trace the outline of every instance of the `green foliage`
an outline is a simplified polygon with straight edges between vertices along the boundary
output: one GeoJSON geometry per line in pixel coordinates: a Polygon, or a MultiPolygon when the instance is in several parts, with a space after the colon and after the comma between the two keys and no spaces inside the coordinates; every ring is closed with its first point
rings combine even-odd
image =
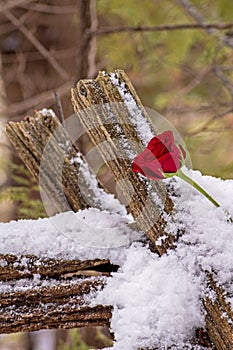
{"type": "Polygon", "coordinates": [[[10,163],[9,167],[11,171],[11,178],[14,185],[8,187],[0,193],[0,201],[3,201],[5,199],[10,199],[16,206],[17,218],[26,218],[35,219],[46,216],[43,205],[40,199],[39,190],[37,183],[27,169],[22,165],[10,163]]]}
{"type": "Polygon", "coordinates": [[[222,17],[227,21],[232,21],[233,7],[233,1],[229,0],[220,0],[222,1],[218,1],[218,6],[219,12],[221,16],[222,17]]]}
{"type": "MultiPolygon", "coordinates": [[[[72,329],[68,331],[69,333],[69,339],[65,341],[62,341],[58,346],[57,350],[85,350],[94,349],[97,347],[93,345],[88,346],[82,338],[82,335],[79,329],[72,329]]],[[[112,338],[106,335],[102,332],[101,327],[95,327],[95,332],[92,341],[96,341],[96,344],[104,344],[101,346],[107,347],[111,347],[113,344],[112,338]]]]}
{"type": "Polygon", "coordinates": [[[58,349],[56,350],[89,350],[89,348],[83,340],[82,340],[80,332],[78,329],[73,329],[69,331],[70,337],[70,341],[68,345],[67,342],[68,341],[65,341],[58,345],[58,349]]]}
{"type": "MultiPolygon", "coordinates": [[[[97,46],[99,61],[99,66],[109,71],[118,68],[124,69],[132,81],[144,105],[154,109],[163,114],[185,135],[195,129],[200,129],[203,118],[208,119],[223,112],[228,110],[232,102],[229,90],[224,82],[213,70],[214,65],[224,68],[223,73],[229,81],[233,82],[232,57],[232,49],[222,42],[221,38],[224,33],[230,35],[230,31],[216,31],[211,35],[203,29],[192,29],[190,30],[182,30],[155,32],[128,32],[99,36],[97,46]],[[180,110],[187,111],[187,117],[180,116],[180,110]]],[[[195,23],[186,10],[176,2],[170,0],[140,1],[130,0],[126,2],[122,0],[101,0],[97,2],[98,16],[100,20],[100,26],[108,27],[141,26],[182,23],[195,23]]],[[[232,129],[228,126],[228,132],[223,132],[224,142],[218,144],[218,148],[212,157],[207,162],[203,155],[197,156],[198,149],[208,148],[210,132],[195,136],[190,136],[190,145],[195,144],[195,149],[191,154],[196,168],[200,168],[202,172],[225,177],[232,177],[232,169],[225,165],[228,161],[226,149],[232,137],[232,129]]],[[[232,21],[233,1],[229,0],[192,0],[191,3],[201,15],[204,21],[210,23],[220,23],[232,21]]],[[[211,131],[211,139],[220,137],[218,133],[211,131]]],[[[220,125],[215,125],[218,131],[220,125]]],[[[223,117],[220,123],[224,124],[223,117]]]]}
{"type": "MultiPolygon", "coordinates": [[[[194,169],[205,169],[205,174],[212,175],[217,177],[228,178],[232,176],[233,162],[233,154],[230,152],[224,155],[218,150],[222,148],[231,150],[232,144],[231,138],[232,134],[231,129],[228,129],[225,121],[221,120],[213,120],[208,123],[205,118],[205,122],[202,118],[198,123],[200,130],[202,125],[205,126],[204,131],[199,133],[195,134],[187,139],[187,145],[191,156],[194,169]],[[213,169],[213,160],[218,165],[213,169]]],[[[193,126],[194,121],[189,123],[188,130],[192,131],[196,130],[197,121],[193,126]]]]}

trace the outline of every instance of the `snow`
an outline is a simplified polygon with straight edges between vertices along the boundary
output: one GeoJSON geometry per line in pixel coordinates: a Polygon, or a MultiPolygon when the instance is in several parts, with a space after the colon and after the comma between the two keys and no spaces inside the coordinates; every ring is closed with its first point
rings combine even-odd
{"type": "MultiPolygon", "coordinates": [[[[85,182],[89,189],[91,189],[95,194],[95,198],[91,198],[95,203],[94,202],[95,207],[102,208],[100,209],[108,211],[111,213],[115,213],[123,215],[121,216],[126,216],[126,211],[125,206],[124,206],[115,198],[113,194],[107,193],[101,188],[100,188],[95,175],[90,170],[88,163],[83,161],[78,153],[76,157],[71,159],[71,164],[72,164],[76,162],[81,165],[80,166],[79,170],[82,174],[82,176],[85,180],[85,182]]],[[[128,220],[132,220],[132,216],[128,214],[128,220]]],[[[90,199],[86,198],[85,198],[88,204],[89,200],[90,199]]],[[[83,194],[85,197],[85,192],[84,190],[83,194]]]]}
{"type": "Polygon", "coordinates": [[[162,346],[166,347],[175,344],[184,345],[186,340],[190,339],[195,328],[203,325],[203,316],[201,312],[200,301],[200,295],[202,292],[201,283],[201,277],[194,280],[191,272],[185,270],[182,264],[175,254],[159,257],[138,244],[133,244],[128,251],[127,258],[121,269],[108,283],[106,288],[101,292],[97,298],[97,302],[112,304],[114,307],[112,322],[112,329],[115,333],[116,339],[116,344],[115,349],[136,349],[139,347],[162,346]]]}
{"type": "Polygon", "coordinates": [[[107,285],[98,295],[96,302],[115,305],[111,325],[116,338],[114,349],[134,350],[138,346],[152,348],[157,346],[161,349],[183,349],[189,349],[189,342],[196,328],[204,326],[201,298],[208,292],[207,288],[205,271],[214,272],[216,278],[225,288],[228,300],[233,308],[233,288],[232,284],[233,260],[233,224],[227,221],[227,217],[223,208],[233,216],[233,180],[223,180],[207,176],[202,176],[200,172],[185,169],[185,172],[207,190],[223,207],[217,208],[195,190],[190,190],[190,186],[179,179],[168,179],[164,181],[172,184],[177,195],[173,197],[176,209],[174,217],[167,217],[167,230],[175,235],[179,229],[185,228],[185,234],[180,237],[176,250],[172,250],[160,258],[153,254],[144,246],[139,243],[134,243],[128,248],[126,259],[118,272],[113,274],[113,278],[108,280],[107,285]]]}
{"type": "MultiPolygon", "coordinates": [[[[189,341],[194,334],[196,328],[204,326],[204,318],[201,299],[208,293],[205,271],[213,272],[220,284],[224,286],[227,299],[233,307],[233,288],[232,284],[233,260],[233,224],[227,221],[226,210],[233,218],[233,180],[223,180],[208,176],[202,176],[200,172],[185,169],[186,174],[190,176],[220,203],[221,207],[217,208],[198,192],[178,178],[163,181],[173,188],[176,195],[172,196],[176,208],[173,217],[167,216],[167,231],[177,235],[181,229],[185,229],[185,233],[179,238],[176,248],[161,257],[151,253],[146,244],[142,242],[143,236],[129,228],[133,218],[127,215],[91,208],[74,213],[70,212],[57,215],[48,219],[28,220],[0,224],[0,253],[10,253],[18,255],[27,254],[58,258],[81,259],[109,258],[112,262],[120,266],[119,270],[112,274],[112,278],[108,278],[106,286],[103,290],[98,292],[92,302],[92,306],[101,303],[114,306],[111,327],[116,339],[113,349],[135,350],[139,347],[167,349],[191,349],[189,341]]],[[[38,275],[33,283],[39,283],[38,275]]],[[[210,292],[210,297],[215,298],[215,294],[210,292]]],[[[197,345],[196,349],[203,349],[197,345]]]]}
{"type": "MultiPolygon", "coordinates": [[[[23,292],[32,289],[35,291],[35,288],[49,288],[57,286],[70,287],[75,286],[81,280],[75,277],[71,279],[73,280],[66,280],[68,281],[63,280],[62,283],[60,280],[52,279],[47,280],[45,279],[41,279],[41,277],[39,274],[35,274],[33,279],[28,279],[28,278],[16,280],[14,281],[1,281],[0,284],[0,292],[3,293],[23,292]]],[[[90,303],[89,299],[90,299],[88,295],[84,300],[86,305],[90,303]]],[[[86,278],[83,278],[81,282],[90,281],[90,277],[86,278]]],[[[46,303],[45,306],[46,308],[46,303]]]]}
{"type": "Polygon", "coordinates": [[[127,215],[123,216],[94,208],[82,210],[76,213],[72,212],[61,213],[49,218],[34,220],[25,220],[13,221],[9,223],[0,223],[0,254],[14,254],[19,256],[29,254],[51,258],[78,259],[83,260],[94,259],[98,258],[103,259],[111,257],[113,263],[121,263],[122,255],[125,254],[124,247],[128,247],[133,241],[142,239],[142,234],[132,230],[128,224],[132,221],[131,216],[127,215]]]}
{"type": "MultiPolygon", "coordinates": [[[[176,252],[177,256],[180,258],[189,260],[190,265],[194,271],[200,269],[207,271],[214,272],[219,282],[226,286],[232,277],[233,267],[233,223],[227,221],[228,217],[226,210],[233,219],[233,180],[224,180],[208,176],[202,176],[199,171],[186,170],[186,174],[191,177],[208,192],[220,203],[221,207],[217,208],[209,201],[195,190],[188,193],[190,186],[179,179],[174,185],[174,189],[181,192],[181,198],[172,198],[175,202],[177,210],[173,221],[168,222],[168,230],[174,232],[178,229],[178,225],[174,222],[181,222],[185,229],[185,235],[181,236],[176,252]]],[[[233,286],[229,285],[227,289],[228,294],[233,296],[233,286]]],[[[233,307],[233,298],[230,300],[233,307]]]]}
{"type": "Polygon", "coordinates": [[[110,75],[110,79],[112,83],[116,86],[124,102],[124,104],[127,108],[131,117],[131,121],[133,126],[134,126],[137,131],[139,136],[142,141],[143,145],[146,147],[148,143],[154,136],[154,134],[147,119],[143,116],[142,109],[140,108],[130,92],[126,90],[125,83],[126,82],[120,82],[115,73],[111,73],[110,75]]]}
{"type": "Polygon", "coordinates": [[[42,110],[38,110],[40,111],[38,112],[44,116],[50,116],[55,117],[56,116],[54,111],[51,109],[43,108],[42,110]]]}

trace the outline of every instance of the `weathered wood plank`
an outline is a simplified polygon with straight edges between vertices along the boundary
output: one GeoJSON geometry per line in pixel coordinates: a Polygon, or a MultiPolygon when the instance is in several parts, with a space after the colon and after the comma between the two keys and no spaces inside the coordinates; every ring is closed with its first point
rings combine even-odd
{"type": "MultiPolygon", "coordinates": [[[[165,232],[165,222],[162,211],[164,210],[170,213],[173,207],[173,203],[169,197],[165,187],[160,181],[153,183],[140,177],[131,170],[132,157],[142,151],[143,145],[138,132],[135,126],[134,116],[127,106],[116,85],[108,74],[104,73],[99,73],[98,78],[91,80],[81,80],[72,91],[72,102],[76,113],[85,128],[91,139],[98,149],[104,161],[109,167],[115,177],[116,181],[125,197],[131,212],[139,228],[145,233],[152,243],[153,247],[159,254],[163,254],[173,244],[175,237],[165,232]],[[156,245],[157,239],[161,236],[166,237],[163,241],[162,245],[156,245]],[[158,207],[157,196],[162,203],[162,209],[158,207]]],[[[114,78],[119,84],[124,86],[125,91],[133,100],[142,122],[155,134],[156,133],[134,89],[123,71],[115,71],[114,78]]]]}
{"type": "Polygon", "coordinates": [[[94,293],[95,289],[105,285],[104,280],[98,279],[92,277],[90,280],[78,281],[74,284],[61,282],[58,286],[53,287],[49,287],[29,289],[21,292],[7,293],[0,293],[0,306],[1,310],[0,319],[0,334],[27,331],[33,331],[50,328],[70,328],[92,326],[109,326],[112,313],[112,306],[97,305],[92,307],[88,306],[85,301],[87,293],[94,293]]]}
{"type": "Polygon", "coordinates": [[[80,153],[75,145],[73,145],[66,131],[62,126],[57,118],[49,113],[47,115],[35,111],[33,117],[27,116],[23,121],[17,122],[9,122],[6,126],[6,131],[9,138],[16,149],[19,155],[31,173],[40,184],[41,188],[46,192],[47,196],[50,200],[50,206],[54,207],[53,213],[63,212],[69,210],[77,211],[80,209],[84,209],[92,205],[101,209],[101,203],[97,197],[96,193],[93,189],[92,177],[94,176],[83,157],[80,153]],[[82,189],[80,189],[80,183],[82,183],[82,189]]]}
{"type": "Polygon", "coordinates": [[[107,306],[85,307],[80,308],[76,306],[66,306],[58,307],[56,304],[55,307],[46,307],[46,309],[40,310],[32,313],[30,309],[23,315],[18,316],[17,311],[12,309],[2,315],[3,321],[1,321],[0,331],[2,334],[7,333],[36,331],[43,329],[60,329],[58,328],[69,329],[83,327],[105,326],[109,327],[110,325],[109,319],[111,318],[111,312],[112,308],[107,306]],[[12,314],[13,311],[14,317],[12,314]]]}
{"type": "MultiPolygon", "coordinates": [[[[83,297],[92,291],[96,290],[100,286],[104,285],[104,279],[99,277],[97,278],[74,279],[72,283],[68,280],[66,281],[61,279],[58,284],[57,282],[51,278],[45,282],[49,285],[45,287],[40,287],[40,281],[33,282],[33,280],[27,279],[22,279],[21,282],[22,286],[16,286],[16,291],[10,292],[1,292],[1,310],[4,311],[6,307],[14,308],[16,305],[19,315],[19,307],[25,307],[30,308],[31,313],[36,313],[42,302],[43,305],[51,303],[58,307],[69,303],[73,305],[76,304],[79,306],[84,304],[83,297]],[[75,300],[71,301],[73,297],[75,300]]],[[[0,314],[1,321],[4,321],[3,313],[0,314]]],[[[24,315],[26,315],[25,311],[22,311],[24,315]]]]}
{"type": "Polygon", "coordinates": [[[68,328],[90,326],[109,326],[112,307],[99,305],[90,307],[87,298],[89,293],[95,293],[105,285],[107,276],[109,276],[111,271],[116,271],[117,266],[110,264],[109,260],[98,260],[100,259],[81,261],[77,260],[47,259],[29,255],[18,257],[14,255],[0,255],[0,333],[8,333],[26,331],[34,331],[47,328],[68,328]]]}
{"type": "Polygon", "coordinates": [[[51,259],[36,256],[32,255],[26,255],[18,257],[14,255],[6,255],[0,254],[0,281],[6,281],[22,279],[27,278],[33,278],[33,276],[39,274],[41,278],[59,278],[70,277],[76,275],[81,275],[85,276],[92,273],[93,277],[98,274],[98,270],[103,272],[105,275],[108,274],[108,271],[116,271],[118,267],[114,265],[112,265],[108,259],[103,259],[87,260],[83,261],[77,260],[51,259]]]}
{"type": "Polygon", "coordinates": [[[230,304],[227,300],[226,293],[223,287],[219,286],[215,280],[212,275],[208,274],[207,276],[209,284],[210,294],[211,295],[203,299],[203,303],[206,313],[206,318],[205,316],[206,324],[206,328],[209,336],[211,340],[214,344],[217,350],[226,350],[233,349],[233,314],[232,309],[230,304]]]}
{"type": "MultiPolygon", "coordinates": [[[[156,133],[135,91],[126,75],[121,71],[115,71],[113,80],[110,74],[100,73],[95,80],[81,80],[72,91],[72,102],[77,115],[86,129],[93,142],[99,150],[105,162],[110,168],[116,179],[120,183],[121,189],[128,201],[131,212],[141,230],[143,230],[154,245],[159,254],[163,254],[174,243],[175,238],[164,231],[165,223],[153,197],[153,191],[164,201],[164,210],[170,213],[172,211],[173,205],[160,182],[152,183],[143,179],[132,173],[131,168],[131,154],[136,154],[140,153],[143,147],[137,128],[133,120],[134,116],[125,103],[124,99],[116,86],[123,86],[125,91],[125,95],[129,95],[135,101],[141,115],[150,126],[151,130],[156,133]],[[156,246],[157,238],[162,235],[167,236],[161,247],[156,246]]],[[[218,341],[219,331],[224,340],[224,333],[227,346],[231,344],[232,333],[231,319],[223,321],[225,299],[223,291],[219,294],[221,297],[217,303],[205,298],[203,302],[207,313],[206,319],[208,327],[207,327],[209,335],[218,350],[229,349],[233,347],[222,347],[218,341]],[[214,311],[217,308],[218,312],[214,311]]],[[[214,290],[214,286],[209,287],[214,290]]]]}
{"type": "MultiPolygon", "coordinates": [[[[97,260],[81,261],[77,260],[65,261],[53,259],[43,259],[32,256],[27,256],[17,257],[13,255],[1,255],[0,258],[1,265],[0,278],[2,282],[11,282],[8,286],[8,291],[0,292],[0,307],[1,311],[0,320],[0,333],[8,333],[22,331],[33,331],[48,328],[68,328],[99,325],[105,325],[109,326],[112,313],[112,307],[99,305],[92,307],[86,306],[86,298],[90,292],[94,295],[100,288],[104,288],[106,282],[106,278],[111,271],[116,271],[117,267],[110,264],[109,260],[97,260]],[[39,280],[33,281],[34,275],[39,275],[39,280]],[[91,271],[92,277],[87,277],[85,273],[91,271]],[[45,287],[40,285],[44,280],[48,285],[45,287]],[[20,284],[17,286],[13,281],[19,279],[20,284]],[[76,277],[80,272],[80,278],[76,277]],[[11,286],[12,291],[9,290],[11,286]]],[[[203,303],[206,313],[206,326],[210,338],[215,345],[217,350],[227,350],[232,349],[233,339],[233,314],[230,306],[227,302],[223,288],[219,287],[212,277],[208,275],[210,289],[212,298],[208,297],[204,298],[203,303]]]]}
{"type": "MultiPolygon", "coordinates": [[[[41,266],[36,268],[34,263],[27,265],[28,271],[22,267],[25,262],[19,258],[13,269],[9,255],[8,267],[1,265],[2,281],[9,281],[9,287],[17,282],[11,279],[18,279],[23,282],[23,278],[32,278],[37,274],[51,282],[56,278],[59,282],[59,286],[51,284],[49,288],[35,286],[30,290],[1,293],[0,308],[6,313],[2,313],[0,333],[27,330],[36,330],[44,328],[69,328],[87,325],[109,325],[109,320],[111,316],[111,306],[98,306],[91,308],[85,304],[86,296],[92,289],[105,287],[106,277],[113,268],[108,261],[81,262],[77,261],[59,261],[41,260],[41,266]],[[87,277],[90,272],[93,277],[89,279],[87,277]],[[27,305],[26,309],[22,307],[23,303],[27,305]]],[[[139,153],[143,147],[137,127],[133,122],[131,112],[127,107],[115,83],[105,74],[100,74],[96,80],[81,81],[73,91],[73,102],[79,116],[97,147],[119,183],[129,203],[130,208],[140,228],[144,231],[155,246],[158,237],[165,234],[164,230],[165,224],[162,213],[158,208],[154,193],[163,201],[164,206],[163,210],[170,213],[173,206],[162,183],[152,183],[139,177],[131,171],[131,158],[133,153],[139,153]]],[[[71,171],[78,172],[80,166],[72,168],[70,158],[77,155],[77,149],[72,147],[71,156],[67,151],[67,147],[61,147],[62,151],[57,147],[59,143],[64,146],[68,136],[66,132],[62,127],[54,136],[54,124],[59,124],[56,118],[52,119],[47,115],[44,119],[37,111],[32,119],[31,116],[20,124],[10,123],[7,129],[9,136],[34,176],[39,180],[40,162],[48,137],[53,134],[52,142],[49,149],[54,155],[55,161],[65,154],[67,161],[67,177],[71,171]]],[[[207,276],[211,293],[214,297],[210,298],[208,293],[203,302],[206,313],[206,325],[210,338],[215,345],[217,350],[233,349],[233,316],[223,288],[218,285],[211,276],[207,276]]],[[[66,193],[69,200],[69,192],[74,190],[79,197],[79,190],[65,180],[54,182],[54,167],[52,162],[48,167],[48,173],[44,178],[48,194],[58,202],[57,211],[65,211],[61,203],[59,189],[63,191],[63,187],[70,189],[66,193]]],[[[144,121],[148,122],[147,116],[128,78],[121,71],[117,71],[118,85],[123,83],[126,93],[133,97],[144,121]]],[[[158,254],[163,254],[172,244],[175,238],[168,234],[162,247],[157,247],[158,254]]],[[[83,199],[72,198],[69,203],[73,210],[89,206],[83,199]]],[[[151,131],[153,129],[149,121],[151,131]]]]}

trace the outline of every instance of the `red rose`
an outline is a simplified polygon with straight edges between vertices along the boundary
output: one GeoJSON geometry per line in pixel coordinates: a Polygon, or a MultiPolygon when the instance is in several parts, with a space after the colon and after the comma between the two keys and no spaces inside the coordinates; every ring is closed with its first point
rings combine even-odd
{"type": "Polygon", "coordinates": [[[148,178],[155,180],[164,179],[166,176],[163,174],[170,173],[175,173],[181,168],[182,164],[182,160],[186,158],[186,154],[182,146],[176,146],[174,142],[174,137],[172,131],[168,130],[159,135],[153,137],[149,143],[144,151],[135,157],[132,164],[132,168],[133,172],[140,173],[148,178]]]}

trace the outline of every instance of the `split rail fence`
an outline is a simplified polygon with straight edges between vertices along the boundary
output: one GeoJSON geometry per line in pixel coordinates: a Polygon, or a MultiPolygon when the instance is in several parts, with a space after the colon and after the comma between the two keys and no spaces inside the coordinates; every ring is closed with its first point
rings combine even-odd
{"type": "MultiPolygon", "coordinates": [[[[149,182],[131,171],[131,163],[128,156],[129,152],[136,154],[142,151],[143,147],[135,116],[125,101],[130,98],[134,103],[135,112],[140,114],[141,122],[149,124],[152,133],[156,132],[131,83],[123,71],[118,70],[110,74],[100,72],[96,79],[79,81],[71,93],[73,107],[90,138],[114,176],[128,204],[127,209],[135,219],[138,229],[144,232],[150,244],[151,250],[156,254],[162,255],[170,249],[175,249],[173,245],[177,238],[165,231],[166,221],[156,203],[154,194],[160,197],[164,204],[164,212],[172,215],[173,203],[166,188],[162,182],[149,182]],[[156,244],[159,237],[163,237],[161,246],[156,244]]],[[[111,272],[119,268],[107,260],[98,259],[86,261],[49,259],[39,256],[16,256],[7,254],[0,256],[0,280],[12,285],[20,280],[33,278],[34,274],[40,274],[42,278],[59,280],[59,284],[49,287],[35,287],[25,291],[16,291],[0,293],[0,333],[7,333],[23,331],[32,331],[48,328],[69,328],[89,326],[109,326],[112,313],[112,306],[98,305],[94,307],[86,306],[84,300],[87,294],[105,286],[107,276],[111,279],[111,272]]],[[[107,195],[103,185],[99,183],[96,189],[89,184],[85,174],[79,174],[85,183],[86,195],[84,196],[77,183],[77,175],[81,170],[78,164],[70,161],[79,151],[57,117],[35,111],[33,116],[28,116],[20,122],[9,122],[6,127],[7,134],[26,166],[41,185],[48,198],[52,198],[55,212],[63,212],[67,209],[61,194],[65,194],[66,200],[73,211],[87,208],[91,205],[100,208],[103,204],[95,192],[100,190],[107,195]],[[49,138],[51,140],[49,146],[54,156],[50,161],[48,171],[40,174],[41,159],[49,138]],[[63,172],[59,178],[54,175],[61,170],[57,168],[57,159],[67,144],[71,146],[65,149],[63,172]],[[92,204],[84,198],[92,198],[92,204]]],[[[222,350],[233,349],[233,314],[230,306],[225,297],[225,290],[211,274],[205,274],[209,287],[215,297],[211,299],[207,294],[203,301],[203,308],[205,312],[206,330],[211,341],[213,349],[222,350]]],[[[91,173],[85,158],[81,156],[86,168],[91,173]]]]}

